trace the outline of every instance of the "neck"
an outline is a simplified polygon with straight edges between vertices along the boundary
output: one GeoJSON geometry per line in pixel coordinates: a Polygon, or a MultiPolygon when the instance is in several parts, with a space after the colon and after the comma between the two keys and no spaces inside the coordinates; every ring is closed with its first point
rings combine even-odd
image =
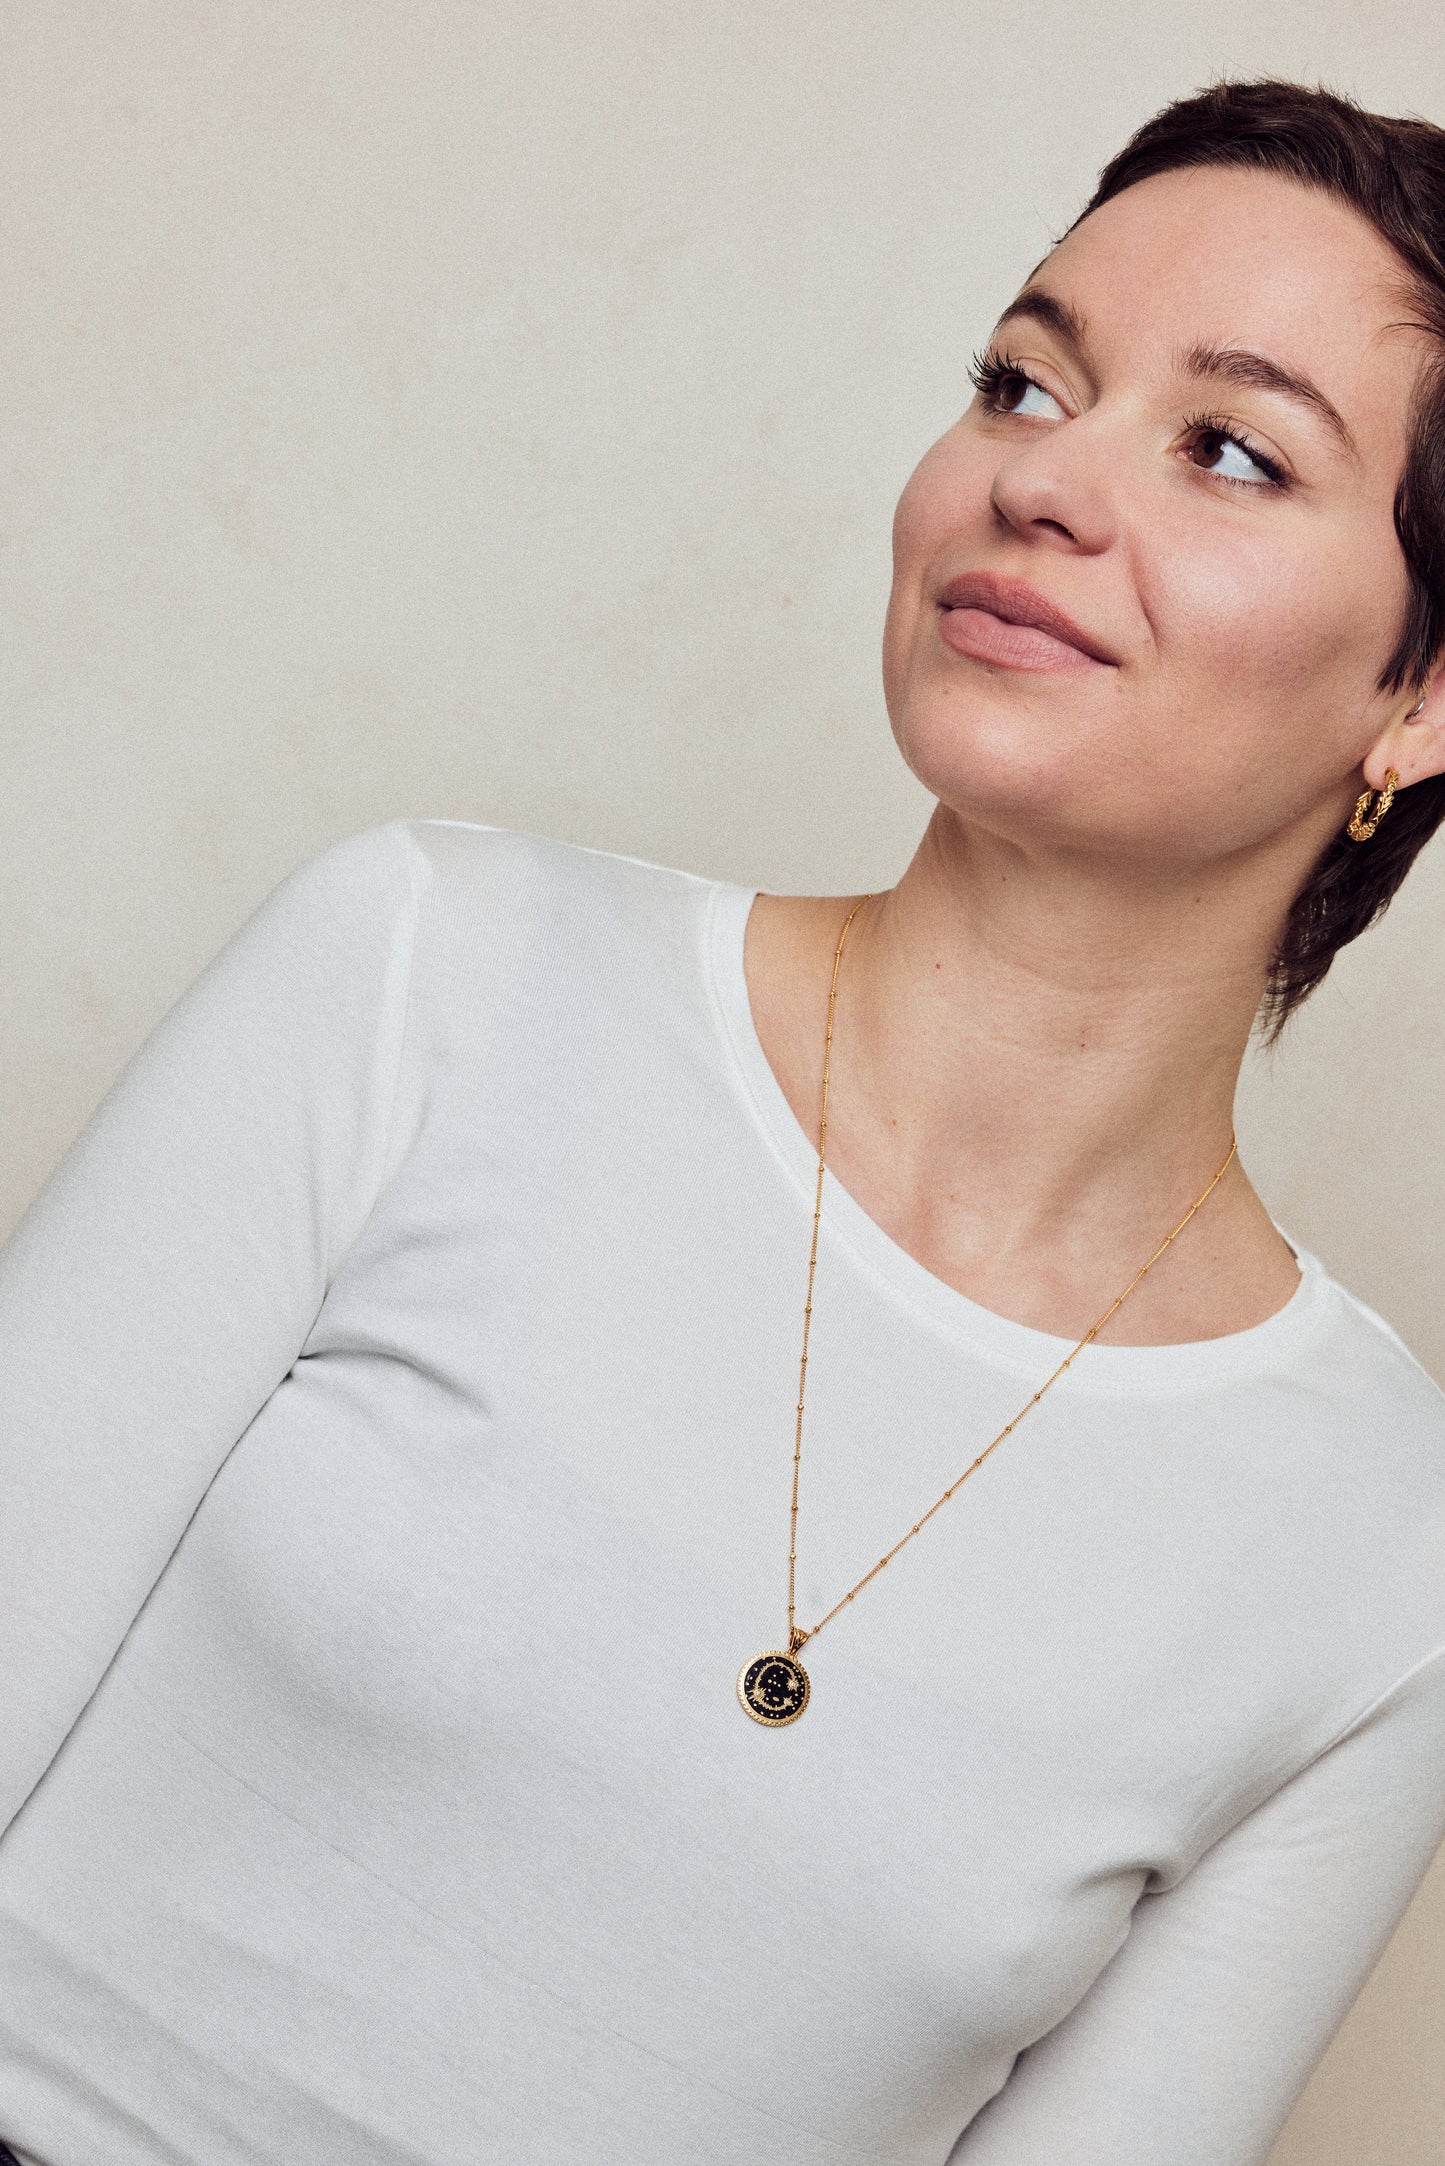
{"type": "Polygon", "coordinates": [[[899,885],[858,914],[845,957],[858,1033],[854,1071],[875,1117],[886,1119],[931,1187],[946,1166],[987,1164],[992,1186],[1012,1192],[1043,1218],[1073,1212],[1100,1181],[1160,1197],[1207,1173],[1228,1148],[1236,1081],[1265,982],[1268,955],[1257,934],[1261,913],[1240,890],[1248,869],[1203,885],[1145,877],[1121,881],[1116,869],[1041,857],[969,833],[940,807],[899,885]]]}
{"type": "MultiPolygon", "coordinates": [[[[1242,862],[1192,882],[1035,855],[970,831],[940,808],[899,884],[857,912],[839,973],[828,1131],[828,1167],[902,1246],[983,1305],[1064,1334],[1085,1328],[1217,1171],[1230,1150],[1234,1089],[1267,972],[1281,871],[1242,862]]],[[[1189,1232],[1123,1310],[1114,1338],[1202,1337],[1257,1321],[1288,1298],[1297,1268],[1236,1161],[1189,1232]]],[[[825,899],[763,924],[751,964],[760,1034],[800,1121],[816,1134],[820,1017],[844,906],[825,899]]]]}

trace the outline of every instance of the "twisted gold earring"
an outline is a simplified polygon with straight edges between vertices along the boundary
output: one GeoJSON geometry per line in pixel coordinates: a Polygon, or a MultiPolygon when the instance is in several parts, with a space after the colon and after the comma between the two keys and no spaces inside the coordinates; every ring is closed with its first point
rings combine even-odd
{"type": "MultiPolygon", "coordinates": [[[[1397,771],[1391,767],[1387,769],[1383,788],[1379,792],[1372,812],[1366,818],[1366,811],[1375,792],[1368,788],[1360,794],[1345,832],[1353,841],[1360,842],[1370,840],[1391,806],[1400,781],[1397,771]]],[[[1419,715],[1424,708],[1426,695],[1422,692],[1415,705],[1404,718],[1407,722],[1419,715]]]]}
{"type": "Polygon", "coordinates": [[[1400,779],[1398,773],[1392,767],[1387,769],[1383,788],[1379,791],[1372,813],[1365,817],[1371,798],[1377,796],[1373,789],[1368,788],[1360,794],[1346,830],[1347,835],[1356,842],[1365,842],[1373,837],[1379,824],[1391,807],[1400,779]]]}

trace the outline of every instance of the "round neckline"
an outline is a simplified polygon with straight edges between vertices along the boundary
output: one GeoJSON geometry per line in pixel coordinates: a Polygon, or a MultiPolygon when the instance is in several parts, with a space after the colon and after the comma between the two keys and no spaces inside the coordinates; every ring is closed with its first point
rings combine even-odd
{"type": "MultiPolygon", "coordinates": [[[[939,1332],[972,1352],[1030,1375],[1056,1367],[1075,1342],[988,1310],[941,1279],[893,1239],[832,1174],[825,1170],[822,1222],[877,1285],[939,1332]]],[[[1230,1379],[1276,1365],[1314,1329],[1333,1285],[1318,1260],[1280,1229],[1300,1265],[1300,1282],[1286,1304],[1256,1325],[1214,1338],[1157,1345],[1089,1345],[1069,1373],[1079,1386],[1107,1391],[1170,1388],[1230,1379]]],[[[809,1213],[817,1176],[817,1146],[801,1127],[765,1053],[754,1022],[744,965],[744,939],[757,889],[721,881],[713,884],[707,939],[710,986],[734,1077],[760,1131],[809,1213]]]]}

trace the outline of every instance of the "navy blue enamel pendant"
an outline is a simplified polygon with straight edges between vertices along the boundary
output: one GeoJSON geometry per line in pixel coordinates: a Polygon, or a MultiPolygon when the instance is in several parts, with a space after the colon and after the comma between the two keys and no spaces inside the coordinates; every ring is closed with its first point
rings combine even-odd
{"type": "Polygon", "coordinates": [[[738,1698],[745,1712],[754,1720],[767,1727],[779,1727],[795,1721],[804,1712],[810,1696],[810,1683],[807,1673],[793,1655],[774,1650],[765,1652],[748,1663],[740,1673],[737,1684],[738,1698]]]}

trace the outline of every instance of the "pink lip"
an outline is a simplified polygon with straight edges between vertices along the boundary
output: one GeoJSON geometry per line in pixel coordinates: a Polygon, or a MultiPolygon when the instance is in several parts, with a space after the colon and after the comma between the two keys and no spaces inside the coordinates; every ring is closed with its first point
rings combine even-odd
{"type": "Polygon", "coordinates": [[[940,637],[960,654],[1008,668],[1041,671],[1081,670],[1100,665],[1118,666],[1115,657],[1047,598],[1024,581],[985,572],[964,573],[945,584],[938,597],[940,637]]]}

